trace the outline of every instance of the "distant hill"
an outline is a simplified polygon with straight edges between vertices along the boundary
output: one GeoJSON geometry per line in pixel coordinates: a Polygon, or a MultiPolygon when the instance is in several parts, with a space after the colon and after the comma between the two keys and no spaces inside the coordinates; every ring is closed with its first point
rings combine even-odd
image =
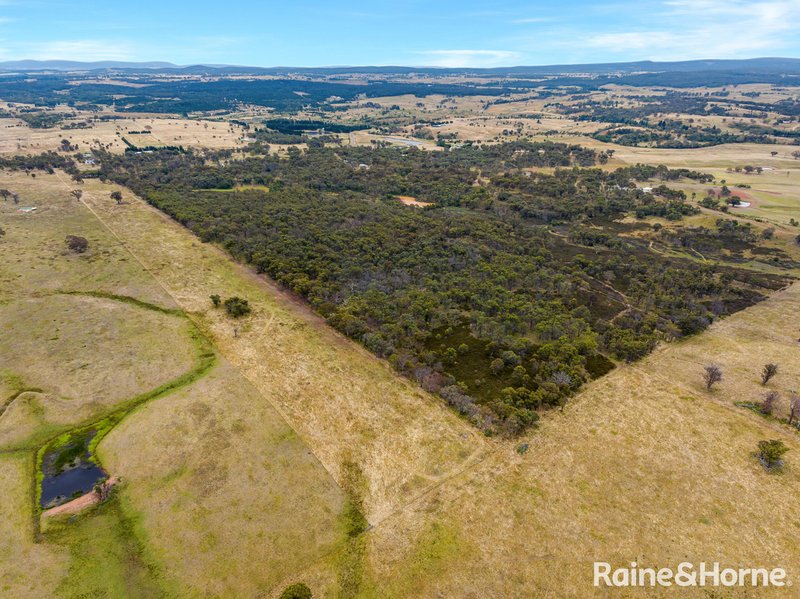
{"type": "Polygon", "coordinates": [[[167,62],[141,62],[107,61],[86,62],[63,60],[20,60],[0,62],[0,70],[15,71],[38,71],[45,70],[68,71],[76,70],[80,71],[89,70],[120,69],[153,69],[176,68],[174,64],[167,62]]]}
{"type": "Polygon", "coordinates": [[[199,65],[181,66],[166,62],[140,62],[108,61],[86,62],[59,60],[24,60],[0,62],[0,71],[82,71],[107,70],[135,72],[140,70],[190,74],[213,73],[221,75],[240,74],[288,74],[293,73],[327,75],[354,73],[381,75],[418,73],[439,74],[469,74],[488,76],[532,77],[559,75],[622,75],[640,73],[698,73],[705,72],[795,74],[800,73],[800,58],[754,58],[729,60],[717,59],[665,62],[643,61],[630,62],[564,65],[522,66],[487,68],[448,68],[415,66],[347,66],[325,67],[265,67],[226,65],[199,65]]]}

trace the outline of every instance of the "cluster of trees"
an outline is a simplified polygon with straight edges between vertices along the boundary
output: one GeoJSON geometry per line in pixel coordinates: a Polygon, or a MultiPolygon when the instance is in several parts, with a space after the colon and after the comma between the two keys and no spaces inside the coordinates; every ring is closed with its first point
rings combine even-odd
{"type": "Polygon", "coordinates": [[[234,318],[240,318],[250,314],[252,310],[249,304],[248,300],[235,296],[228,298],[223,301],[218,294],[212,294],[210,297],[212,304],[215,308],[223,307],[228,315],[234,318]]]}
{"type": "MultiPolygon", "coordinates": [[[[745,281],[713,267],[691,266],[646,251],[602,223],[622,215],[655,216],[678,220],[697,211],[682,194],[662,184],[646,195],[634,183],[654,179],[668,182],[683,177],[709,183],[712,177],[694,171],[637,165],[609,173],[592,167],[606,155],[567,144],[516,142],[489,146],[470,145],[439,153],[383,148],[315,148],[307,152],[291,151],[287,159],[260,155],[221,163],[222,153],[182,153],[182,148],[152,149],[150,156],[102,156],[100,176],[130,186],[208,241],[216,242],[309,300],[336,327],[417,380],[487,431],[514,433],[535,422],[538,408],[560,404],[589,377],[605,355],[631,361],[649,352],[659,340],[694,334],[719,316],[758,297],[741,293],[745,281]],[[434,205],[426,210],[405,209],[392,197],[406,194],[434,205]],[[241,184],[267,185],[271,193],[252,191],[218,194],[241,184]],[[537,167],[556,167],[555,173],[530,172],[537,167]]],[[[735,248],[758,241],[749,227],[721,219],[714,230],[699,228],[662,232],[666,240],[699,249],[735,248]]],[[[78,172],[71,158],[54,154],[0,159],[0,167],[78,172]]],[[[268,123],[274,134],[295,138],[294,133],[322,121],[268,123]]],[[[251,310],[245,299],[211,297],[235,318],[251,310]]],[[[659,136],[672,127],[667,121],[658,125],[659,136]]]]}
{"type": "Polygon", "coordinates": [[[46,172],[50,174],[54,173],[56,169],[60,169],[73,176],[79,176],[80,172],[74,159],[70,157],[50,151],[36,155],[19,155],[4,157],[0,157],[0,168],[11,170],[20,170],[28,172],[38,170],[46,172]]]}
{"type": "MultiPolygon", "coordinates": [[[[782,441],[773,439],[774,440],[763,440],[758,443],[758,451],[754,454],[768,472],[776,472],[781,470],[784,464],[782,456],[790,450],[782,441]]],[[[781,401],[780,394],[774,390],[768,390],[759,405],[746,402],[739,405],[754,409],[767,416],[772,416],[781,401]]],[[[706,389],[710,391],[715,385],[723,380],[723,369],[714,363],[704,366],[702,376],[706,389]]],[[[789,401],[787,424],[791,426],[800,426],[800,396],[792,391],[789,401]]],[[[774,363],[766,363],[760,374],[761,384],[765,386],[778,373],[779,367],[774,363]]]]}
{"type": "Polygon", "coordinates": [[[740,132],[725,131],[715,126],[698,126],[692,117],[681,120],[664,118],[665,114],[738,116],[744,111],[749,111],[744,115],[751,118],[766,118],[776,112],[790,117],[797,114],[797,102],[786,100],[772,104],[729,98],[728,92],[715,92],[711,95],[672,90],[658,96],[644,95],[627,97],[625,102],[615,99],[595,100],[591,98],[569,104],[551,103],[550,107],[579,120],[610,123],[614,125],[592,135],[598,140],[632,146],[644,145],[670,148],[701,147],[726,143],[799,143],[800,132],[752,123],[732,122],[731,126],[740,132]]]}
{"type": "MultiPolygon", "coordinates": [[[[782,400],[779,391],[772,389],[766,392],[761,401],[756,403],[748,402],[743,402],[738,405],[756,410],[767,416],[772,416],[777,410],[782,400]]],[[[789,394],[786,424],[800,428],[800,395],[793,391],[789,394]]],[[[711,391],[715,385],[723,381],[723,370],[719,365],[709,364],[704,367],[702,375],[706,390],[711,391]]],[[[766,363],[760,373],[760,383],[765,386],[779,373],[779,365],[775,363],[766,363]]]]}
{"type": "Polygon", "coordinates": [[[679,121],[661,121],[659,125],[653,126],[646,124],[638,128],[622,127],[615,127],[596,132],[591,136],[600,141],[627,146],[648,146],[666,148],[697,148],[728,143],[777,143],[777,140],[764,134],[750,132],[734,133],[726,132],[715,126],[709,127],[702,127],[686,124],[679,121]]]}
{"type": "Polygon", "coordinates": [[[749,222],[742,223],[734,219],[718,218],[713,229],[704,226],[688,227],[678,227],[670,229],[661,229],[659,234],[662,241],[680,247],[693,249],[703,253],[718,253],[722,250],[727,249],[736,252],[747,249],[753,249],[758,240],[770,236],[769,231],[765,236],[763,232],[759,235],[749,222]]]}
{"type": "Polygon", "coordinates": [[[305,119],[276,118],[265,120],[263,124],[267,128],[281,133],[299,135],[306,131],[323,129],[332,133],[346,133],[370,128],[368,124],[346,124],[328,121],[305,119]]]}
{"type": "Polygon", "coordinates": [[[181,153],[185,151],[183,146],[138,146],[127,139],[126,137],[122,136],[121,139],[126,146],[125,152],[151,152],[159,150],[167,150],[181,153]]]}
{"type": "Polygon", "coordinates": [[[435,153],[391,148],[320,148],[291,152],[284,158],[261,154],[235,160],[229,152],[181,153],[169,151],[123,156],[100,152],[100,177],[129,187],[207,241],[214,242],[303,297],[334,326],[437,394],[486,432],[513,434],[536,422],[538,409],[561,404],[589,378],[601,375],[614,365],[606,356],[633,361],[650,351],[658,341],[699,332],[716,318],[759,299],[738,272],[724,273],[714,266],[693,266],[648,251],[646,242],[620,236],[608,219],[657,206],[679,206],[685,199],[665,186],[647,195],[634,182],[655,178],[667,182],[683,176],[706,181],[702,173],[639,165],[609,173],[594,167],[595,152],[564,144],[517,142],[487,146],[471,145],[435,153]],[[412,195],[433,205],[422,210],[403,206],[394,195],[412,195]],[[214,191],[245,184],[265,185],[269,190],[214,191]],[[528,170],[536,166],[560,166],[552,175],[528,170]]]}
{"type": "Polygon", "coordinates": [[[48,112],[39,111],[33,112],[20,111],[16,116],[33,128],[41,129],[54,127],[69,117],[75,116],[74,113],[70,114],[66,113],[48,112]]]}
{"type": "Polygon", "coordinates": [[[337,82],[290,79],[217,79],[209,81],[191,80],[168,81],[142,73],[135,79],[148,85],[137,88],[122,85],[85,82],[80,85],[71,84],[77,77],[67,74],[42,75],[33,80],[26,76],[11,76],[3,81],[3,99],[10,102],[27,103],[39,106],[55,106],[59,104],[107,106],[114,105],[118,111],[186,114],[190,112],[231,110],[243,104],[269,106],[280,112],[294,112],[309,106],[328,107],[330,97],[348,101],[360,96],[385,97],[412,94],[419,96],[438,94],[453,96],[501,96],[511,92],[511,88],[469,84],[385,82],[377,81],[358,86],[337,82]]]}

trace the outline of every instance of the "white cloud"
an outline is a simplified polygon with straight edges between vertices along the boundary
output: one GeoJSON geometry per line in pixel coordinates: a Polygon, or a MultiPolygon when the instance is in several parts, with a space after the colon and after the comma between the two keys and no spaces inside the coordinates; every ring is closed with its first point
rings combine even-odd
{"type": "Polygon", "coordinates": [[[755,53],[777,52],[796,43],[797,30],[800,25],[800,0],[669,0],[663,3],[663,10],[655,12],[650,20],[661,23],[662,27],[628,31],[606,32],[587,36],[584,41],[590,47],[621,53],[635,51],[641,56],[658,60],[676,60],[696,58],[718,58],[751,56],[755,53]]]}
{"type": "Polygon", "coordinates": [[[132,60],[136,57],[132,45],[124,41],[110,40],[88,39],[84,40],[56,40],[39,44],[32,44],[26,43],[4,48],[6,54],[12,54],[30,59],[41,60],[51,60],[55,59],[64,60],[89,61],[116,60],[132,60]]]}
{"type": "Polygon", "coordinates": [[[438,50],[420,51],[415,53],[429,57],[426,66],[450,67],[454,68],[469,67],[483,67],[502,66],[511,64],[520,57],[520,53],[514,51],[496,50],[456,49],[452,50],[438,50]]]}

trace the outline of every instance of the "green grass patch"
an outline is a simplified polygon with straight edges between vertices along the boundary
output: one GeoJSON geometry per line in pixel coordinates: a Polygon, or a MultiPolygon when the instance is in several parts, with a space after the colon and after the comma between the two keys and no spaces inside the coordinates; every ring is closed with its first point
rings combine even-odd
{"type": "Polygon", "coordinates": [[[443,574],[456,559],[465,558],[468,552],[461,541],[455,529],[439,522],[433,522],[429,527],[425,529],[416,541],[410,553],[402,562],[395,578],[387,585],[383,593],[383,597],[407,597],[420,595],[428,582],[434,581],[443,574]]]}
{"type": "Polygon", "coordinates": [[[76,460],[86,455],[90,438],[93,430],[85,430],[78,433],[69,434],[66,441],[63,445],[55,446],[51,445],[51,451],[57,452],[51,466],[53,473],[58,474],[62,472],[65,468],[76,460]]]}
{"type": "Polygon", "coordinates": [[[763,418],[771,421],[789,426],[799,431],[800,431],[800,421],[796,421],[790,425],[787,419],[778,417],[771,414],[767,414],[762,411],[762,406],[760,403],[744,401],[735,402],[735,405],[749,410],[757,414],[763,418]]]}
{"type": "Polygon", "coordinates": [[[335,552],[335,566],[337,571],[338,597],[346,599],[364,595],[369,584],[366,578],[366,568],[367,548],[365,534],[370,525],[363,514],[363,495],[366,489],[366,479],[357,464],[349,460],[345,460],[342,465],[343,474],[342,487],[347,497],[337,522],[342,534],[342,539],[339,550],[335,552]]]}
{"type": "Polygon", "coordinates": [[[57,590],[59,596],[70,599],[97,597],[165,598],[177,595],[173,586],[167,582],[159,566],[147,555],[138,533],[139,527],[117,492],[109,500],[96,506],[82,515],[64,518],[49,524],[46,535],[48,541],[66,548],[70,555],[70,568],[57,590]]]}
{"type": "Polygon", "coordinates": [[[120,295],[99,291],[60,291],[60,295],[72,295],[85,296],[112,300],[129,304],[141,308],[154,311],[165,314],[184,317],[185,315],[183,311],[179,309],[167,308],[146,302],[133,297],[120,295]]]}

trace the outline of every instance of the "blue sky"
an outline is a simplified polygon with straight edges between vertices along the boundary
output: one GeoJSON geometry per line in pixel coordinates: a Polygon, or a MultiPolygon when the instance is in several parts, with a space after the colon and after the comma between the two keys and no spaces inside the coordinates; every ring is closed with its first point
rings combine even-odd
{"type": "Polygon", "coordinates": [[[569,1],[380,0],[343,2],[338,0],[228,1],[136,0],[132,1],[0,0],[0,60],[36,59],[111,60],[165,60],[179,64],[218,63],[275,66],[369,65],[496,66],[619,61],[644,59],[667,60],[769,56],[800,57],[800,0],[624,0],[605,2],[569,1]]]}

